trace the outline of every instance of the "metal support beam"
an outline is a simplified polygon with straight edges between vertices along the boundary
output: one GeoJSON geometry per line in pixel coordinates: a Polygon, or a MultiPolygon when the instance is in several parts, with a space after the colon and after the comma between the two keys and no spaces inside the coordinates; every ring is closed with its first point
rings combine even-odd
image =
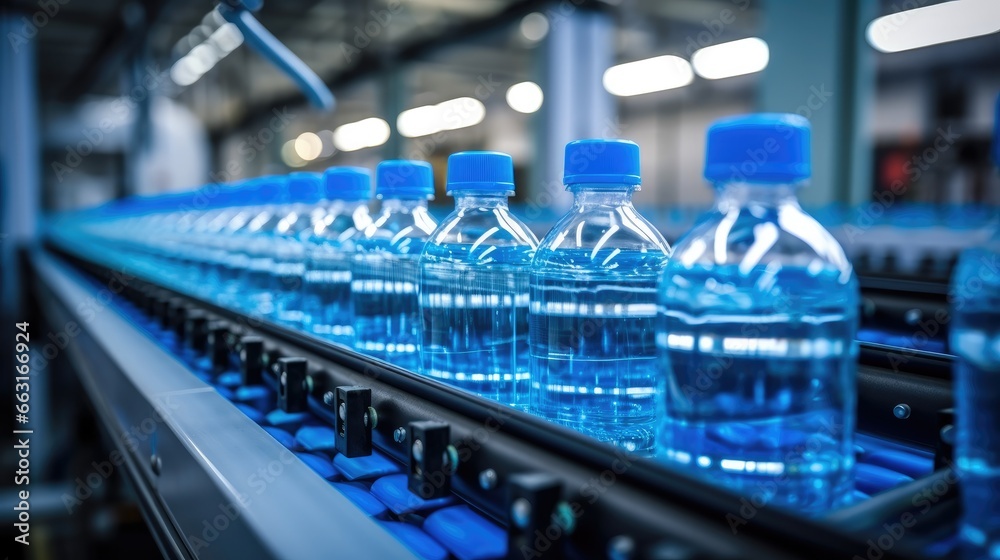
{"type": "Polygon", "coordinates": [[[540,205],[552,208],[558,213],[569,208],[572,202],[572,195],[566,192],[562,184],[563,156],[566,143],[574,139],[608,137],[616,137],[619,132],[614,117],[614,101],[609,93],[601,86],[603,72],[614,63],[614,23],[610,15],[603,11],[577,9],[563,14],[557,7],[553,16],[550,12],[550,32],[546,38],[545,53],[545,130],[540,138],[542,179],[545,195],[540,190],[530,194],[551,199],[551,204],[545,199],[539,200],[540,205]]]}
{"type": "Polygon", "coordinates": [[[874,90],[874,65],[864,37],[864,26],[871,18],[874,7],[872,0],[849,0],[842,2],[802,2],[798,0],[769,0],[764,6],[765,27],[762,36],[770,46],[771,59],[762,77],[758,102],[760,111],[798,113],[810,119],[812,126],[813,179],[810,188],[804,190],[801,197],[805,204],[818,205],[834,202],[860,202],[870,190],[871,142],[866,130],[866,101],[870,100],[874,90]]]}
{"type": "MultiPolygon", "coordinates": [[[[36,54],[37,37],[16,43],[8,43],[6,37],[20,35],[21,13],[4,10],[0,15],[0,36],[5,37],[5,44],[0,49],[0,121],[3,125],[3,132],[0,136],[0,334],[6,340],[15,340],[12,331],[15,321],[24,321],[22,273],[17,252],[19,247],[35,238],[41,197],[39,172],[40,164],[37,109],[36,54]]],[[[11,365],[13,344],[6,344],[0,350],[0,364],[11,365]]],[[[0,390],[0,395],[7,395],[12,387],[9,383],[0,390]]]]}

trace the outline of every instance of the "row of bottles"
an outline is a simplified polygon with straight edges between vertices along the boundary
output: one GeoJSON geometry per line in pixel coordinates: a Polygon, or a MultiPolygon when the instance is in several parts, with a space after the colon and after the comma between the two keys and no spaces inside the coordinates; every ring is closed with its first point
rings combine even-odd
{"type": "Polygon", "coordinates": [[[494,152],[460,152],[449,157],[446,185],[456,209],[439,224],[426,209],[434,188],[430,164],[414,161],[386,161],[378,165],[374,179],[380,210],[370,215],[371,176],[365,168],[332,168],[323,174],[297,173],[202,189],[200,204],[190,194],[134,200],[61,223],[53,234],[111,264],[133,266],[167,285],[336,342],[424,375],[535,414],[640,455],[656,455],[674,467],[770,502],[816,515],[851,499],[858,287],[849,262],[833,236],[798,206],[796,192],[810,179],[809,122],[796,115],[761,114],[722,119],[709,129],[704,176],[716,189],[716,207],[671,249],[659,231],[632,206],[631,197],[641,186],[638,145],[624,140],[579,140],[566,146],[564,183],[575,199],[572,207],[541,240],[507,206],[515,188],[511,156],[494,152]]]}
{"type": "MultiPolygon", "coordinates": [[[[949,341],[957,360],[954,374],[956,430],[954,450],[955,467],[962,492],[963,520],[960,532],[963,558],[1000,558],[1000,227],[996,227],[991,239],[962,253],[955,271],[949,296],[952,308],[949,341]]],[[[1000,96],[996,98],[992,153],[995,164],[1000,168],[1000,96]]],[[[998,217],[994,215],[994,226],[998,217]]]]}

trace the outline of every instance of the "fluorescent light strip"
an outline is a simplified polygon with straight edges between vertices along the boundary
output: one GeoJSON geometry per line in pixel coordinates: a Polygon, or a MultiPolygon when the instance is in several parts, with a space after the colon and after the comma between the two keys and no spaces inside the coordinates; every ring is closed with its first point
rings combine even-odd
{"type": "Polygon", "coordinates": [[[995,0],[954,0],[952,1],[895,13],[875,19],[868,25],[866,34],[869,44],[877,50],[887,53],[898,52],[1000,32],[1000,3],[995,0]]]}
{"type": "Polygon", "coordinates": [[[606,70],[603,76],[603,84],[606,90],[616,96],[632,96],[682,87],[690,83],[694,76],[690,63],[686,60],[672,54],[652,58],[614,66],[606,70]]]}
{"type": "Polygon", "coordinates": [[[342,125],[333,131],[333,143],[338,150],[348,152],[382,145],[389,139],[391,131],[387,122],[379,118],[373,117],[342,125]]]}
{"type": "Polygon", "coordinates": [[[446,130],[453,130],[472,126],[481,122],[485,116],[485,106],[479,100],[468,97],[463,97],[442,102],[436,105],[431,105],[414,108],[401,112],[397,118],[397,129],[401,135],[411,138],[433,134],[446,130]]]}
{"type": "Polygon", "coordinates": [[[242,44],[244,39],[242,34],[234,24],[227,22],[214,31],[205,41],[192,48],[187,54],[176,61],[170,69],[170,77],[178,85],[183,87],[191,85],[211,69],[222,59],[242,44]]]}
{"type": "Polygon", "coordinates": [[[767,43],[761,39],[752,37],[703,48],[695,52],[691,61],[694,71],[700,76],[707,79],[720,79],[762,71],[767,66],[769,59],[769,49],[767,43]]]}

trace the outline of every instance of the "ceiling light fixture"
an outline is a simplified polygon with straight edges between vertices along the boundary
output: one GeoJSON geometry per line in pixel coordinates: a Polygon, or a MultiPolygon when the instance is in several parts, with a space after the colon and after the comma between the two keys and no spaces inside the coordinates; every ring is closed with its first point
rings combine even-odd
{"type": "Polygon", "coordinates": [[[603,84],[606,90],[616,96],[631,96],[672,89],[682,87],[691,83],[694,75],[690,63],[686,60],[680,57],[672,55],[665,55],[614,66],[606,70],[603,76],[603,84]]]}
{"type": "Polygon", "coordinates": [[[869,44],[877,50],[886,53],[898,52],[1000,32],[1000,3],[995,0],[954,0],[891,14],[873,20],[867,27],[866,34],[869,44]]]}

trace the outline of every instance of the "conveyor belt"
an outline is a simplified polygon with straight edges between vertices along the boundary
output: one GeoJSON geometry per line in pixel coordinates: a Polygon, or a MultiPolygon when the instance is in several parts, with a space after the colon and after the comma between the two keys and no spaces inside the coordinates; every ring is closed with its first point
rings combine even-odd
{"type": "MultiPolygon", "coordinates": [[[[377,518],[376,530],[389,531],[405,542],[431,542],[457,558],[466,558],[461,543],[449,543],[444,536],[456,522],[476,523],[476,534],[493,536],[485,542],[502,542],[507,551],[510,482],[515,474],[534,473],[556,481],[560,501],[581,507],[570,535],[560,535],[561,549],[572,556],[601,557],[611,547],[631,542],[636,558],[653,558],[666,547],[686,552],[679,557],[799,557],[806,551],[811,558],[865,556],[867,539],[908,505],[890,489],[897,484],[912,490],[931,483],[933,459],[928,446],[903,446],[870,438],[859,440],[861,469],[870,493],[878,496],[850,507],[849,522],[832,514],[833,524],[817,524],[764,506],[734,532],[727,515],[739,513],[744,504],[730,494],[636,458],[623,470],[620,453],[575,433],[515,411],[501,411],[479,399],[345,349],[190,298],[137,280],[127,291],[134,299],[181,298],[186,307],[209,313],[211,319],[224,321],[234,340],[245,334],[260,335],[267,349],[266,362],[273,367],[279,357],[299,356],[309,361],[309,411],[288,414],[274,407],[277,374],[267,370],[259,386],[241,386],[238,372],[209,373],[205,357],[184,347],[170,329],[165,329],[140,306],[116,298],[108,306],[119,322],[130,322],[129,347],[133,349],[157,345],[158,357],[170,350],[182,359],[169,361],[186,371],[172,373],[211,395],[213,405],[241,417],[243,429],[268,439],[272,447],[292,450],[297,480],[308,472],[310,500],[331,492],[353,504],[353,513],[377,518]],[[463,455],[450,480],[452,492],[435,500],[420,500],[399,484],[411,461],[405,440],[396,442],[398,431],[417,419],[448,422],[451,442],[463,455]],[[334,413],[326,398],[336,386],[368,386],[379,420],[372,434],[375,452],[361,461],[337,454],[332,447],[334,413]],[[489,469],[500,483],[488,489],[480,480],[489,469]],[[483,438],[476,437],[499,418],[503,421],[483,438]]],[[[51,255],[36,250],[31,258],[42,278],[62,278],[61,285],[83,281],[51,255]]],[[[916,550],[901,542],[883,557],[916,557],[916,550]]],[[[277,499],[271,506],[285,511],[299,508],[296,498],[277,499]]],[[[476,558],[502,557],[501,549],[482,545],[473,552],[493,551],[476,558]]],[[[344,510],[324,514],[328,524],[338,521],[344,510]]],[[[102,267],[76,261],[100,276],[102,267]]],[[[312,539],[308,532],[298,531],[306,542],[312,539]]],[[[172,512],[170,501],[161,508],[172,512]]],[[[186,420],[201,425],[201,419],[186,420]]]]}

